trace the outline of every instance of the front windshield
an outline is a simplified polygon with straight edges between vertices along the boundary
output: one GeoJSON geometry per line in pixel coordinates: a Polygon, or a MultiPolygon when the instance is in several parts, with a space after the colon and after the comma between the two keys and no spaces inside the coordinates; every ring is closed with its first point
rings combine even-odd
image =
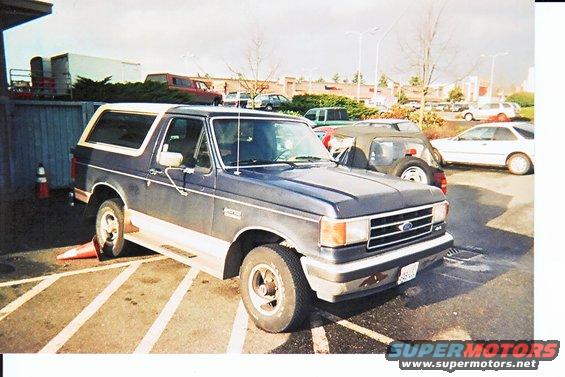
{"type": "MultiPolygon", "coordinates": [[[[312,131],[309,126],[301,122],[290,120],[260,119],[241,119],[239,127],[239,162],[241,166],[248,166],[284,163],[330,161],[331,157],[320,141],[312,131]]],[[[218,147],[223,163],[227,167],[235,167],[237,163],[238,136],[237,138],[238,118],[213,120],[213,128],[218,147]]]]}

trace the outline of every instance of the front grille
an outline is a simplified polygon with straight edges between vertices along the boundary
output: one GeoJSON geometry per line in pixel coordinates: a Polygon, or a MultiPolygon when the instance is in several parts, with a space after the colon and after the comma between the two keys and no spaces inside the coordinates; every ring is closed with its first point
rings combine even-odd
{"type": "Polygon", "coordinates": [[[368,250],[371,252],[390,247],[399,245],[426,235],[432,231],[432,206],[420,208],[399,213],[393,213],[389,215],[380,215],[370,220],[370,235],[367,246],[368,250]],[[413,226],[408,230],[402,230],[402,225],[409,221],[413,226]]]}

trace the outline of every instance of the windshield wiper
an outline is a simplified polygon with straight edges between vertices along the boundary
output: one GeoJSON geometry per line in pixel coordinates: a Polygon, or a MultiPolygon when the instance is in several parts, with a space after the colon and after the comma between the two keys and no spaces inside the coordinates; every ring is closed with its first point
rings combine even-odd
{"type": "MultiPolygon", "coordinates": [[[[282,164],[286,164],[293,167],[296,167],[296,164],[290,161],[275,161],[271,160],[251,159],[247,159],[245,160],[240,160],[239,163],[240,165],[245,164],[269,165],[282,164]]],[[[230,166],[236,166],[232,164],[231,164],[230,166]]]]}
{"type": "Polygon", "coordinates": [[[305,160],[309,162],[324,161],[335,162],[334,160],[317,156],[298,156],[293,158],[296,160],[305,160]]]}

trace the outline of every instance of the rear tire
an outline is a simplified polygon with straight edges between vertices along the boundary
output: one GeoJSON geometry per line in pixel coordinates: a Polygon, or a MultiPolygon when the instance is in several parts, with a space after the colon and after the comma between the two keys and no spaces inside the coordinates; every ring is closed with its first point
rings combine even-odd
{"type": "Polygon", "coordinates": [[[273,106],[270,104],[268,104],[265,108],[266,111],[271,111],[273,110],[273,106]]]}
{"type": "Polygon", "coordinates": [[[124,231],[124,221],[123,202],[119,199],[110,199],[103,202],[101,206],[99,207],[96,219],[96,235],[103,254],[108,257],[119,257],[125,255],[124,246],[125,242],[123,233],[124,231]]]}
{"type": "Polygon", "coordinates": [[[508,117],[503,113],[501,113],[497,115],[497,120],[500,122],[504,122],[508,121],[508,117]]]}
{"type": "Polygon", "coordinates": [[[242,300],[247,311],[256,325],[267,332],[276,333],[290,330],[295,328],[303,322],[309,313],[312,297],[312,292],[306,279],[298,256],[292,249],[276,244],[267,244],[255,248],[248,253],[244,260],[240,270],[240,289],[242,300]]]}
{"type": "Polygon", "coordinates": [[[469,121],[475,120],[474,119],[474,117],[472,113],[466,113],[464,116],[464,120],[469,121]]]}
{"type": "Polygon", "coordinates": [[[410,156],[412,157],[406,157],[399,159],[391,169],[390,174],[394,175],[403,179],[418,182],[424,184],[430,185],[434,182],[432,169],[430,167],[425,161],[419,158],[410,156]]]}
{"type": "Polygon", "coordinates": [[[519,153],[511,155],[507,162],[507,167],[512,174],[519,175],[524,175],[529,173],[532,169],[532,165],[530,159],[525,154],[519,153]]]}

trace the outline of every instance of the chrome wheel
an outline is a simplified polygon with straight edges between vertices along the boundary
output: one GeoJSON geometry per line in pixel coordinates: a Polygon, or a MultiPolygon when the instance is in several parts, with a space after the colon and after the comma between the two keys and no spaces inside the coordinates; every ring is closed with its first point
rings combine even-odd
{"type": "Polygon", "coordinates": [[[119,223],[117,218],[113,212],[107,211],[102,215],[100,223],[100,230],[102,235],[105,236],[103,240],[101,240],[101,244],[104,244],[106,242],[114,242],[118,238],[119,230],[119,223]]]}
{"type": "Polygon", "coordinates": [[[271,316],[275,314],[281,306],[282,298],[282,283],[279,274],[271,266],[264,264],[260,264],[253,267],[249,276],[248,284],[248,291],[250,299],[255,309],[265,316],[271,316]]]}
{"type": "Polygon", "coordinates": [[[424,170],[419,167],[415,166],[413,166],[408,168],[401,174],[400,178],[406,180],[422,183],[427,184],[429,183],[428,180],[427,176],[424,170]]]}

